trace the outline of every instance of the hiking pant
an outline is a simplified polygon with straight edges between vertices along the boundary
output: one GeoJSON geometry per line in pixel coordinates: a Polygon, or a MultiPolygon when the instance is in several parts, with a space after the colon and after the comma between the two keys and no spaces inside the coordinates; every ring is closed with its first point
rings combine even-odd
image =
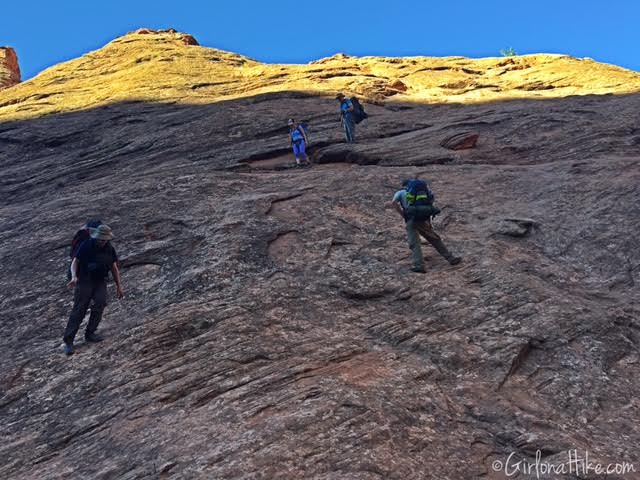
{"type": "Polygon", "coordinates": [[[452,255],[445,246],[441,238],[433,229],[429,221],[420,221],[409,219],[406,223],[406,227],[409,246],[412,252],[412,259],[414,268],[424,269],[424,262],[419,235],[426,239],[443,257],[449,261],[452,257],[452,255]]]}
{"type": "Polygon", "coordinates": [[[293,152],[297,162],[300,159],[306,160],[307,159],[307,155],[305,150],[306,146],[304,140],[298,140],[300,141],[293,142],[293,152]]]}
{"type": "Polygon", "coordinates": [[[344,127],[346,141],[349,143],[355,141],[355,123],[351,114],[348,112],[344,114],[342,119],[343,129],[344,127]]]}
{"type": "Polygon", "coordinates": [[[85,332],[85,336],[93,334],[96,330],[101,320],[103,311],[107,303],[107,289],[105,281],[94,281],[86,280],[83,282],[79,281],[76,285],[74,292],[74,305],[66,327],[63,340],[68,344],[72,344],[82,321],[92,300],[90,317],[85,332]]]}

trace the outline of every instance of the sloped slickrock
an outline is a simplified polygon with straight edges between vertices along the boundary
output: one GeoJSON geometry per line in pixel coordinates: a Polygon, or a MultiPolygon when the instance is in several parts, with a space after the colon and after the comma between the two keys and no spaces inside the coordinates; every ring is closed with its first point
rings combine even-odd
{"type": "MultiPolygon", "coordinates": [[[[32,80],[0,92],[0,310],[2,318],[0,389],[0,477],[15,479],[382,479],[443,479],[508,478],[491,466],[510,457],[534,464],[538,449],[546,463],[565,464],[571,449],[599,464],[629,462],[640,470],[640,242],[640,169],[638,111],[637,74],[567,57],[500,59],[359,59],[342,55],[303,66],[267,66],[234,54],[184,44],[174,33],[129,34],[82,58],[51,68],[32,80]],[[68,359],[61,353],[61,335],[73,301],[65,286],[68,242],[77,227],[94,216],[107,221],[114,229],[127,297],[110,300],[100,329],[107,339],[96,346],[77,341],[77,353],[68,359]],[[425,244],[427,275],[412,274],[402,218],[385,206],[404,178],[417,173],[430,181],[442,211],[434,224],[452,251],[464,257],[454,268],[425,244]],[[554,64],[565,69],[562,91],[584,95],[553,98],[474,103],[479,86],[467,86],[470,104],[424,104],[430,93],[426,82],[495,75],[518,86],[536,81],[558,84],[561,80],[546,76],[554,64]],[[365,105],[371,117],[357,127],[357,144],[345,145],[337,118],[335,90],[383,92],[388,80],[364,76],[333,77],[336,71],[398,78],[396,67],[423,78],[401,77],[413,97],[365,105]],[[313,166],[292,169],[285,122],[291,116],[310,120],[313,166]],[[439,145],[443,137],[472,129],[484,138],[473,150],[451,151],[439,145]],[[617,73],[629,80],[617,95],[596,95],[617,73]],[[610,72],[609,79],[591,77],[590,69],[610,72]]],[[[598,478],[593,473],[556,478],[598,478]]]]}
{"type": "Polygon", "coordinates": [[[0,89],[10,87],[21,82],[21,76],[17,56],[14,49],[7,47],[0,47],[0,89]]]}

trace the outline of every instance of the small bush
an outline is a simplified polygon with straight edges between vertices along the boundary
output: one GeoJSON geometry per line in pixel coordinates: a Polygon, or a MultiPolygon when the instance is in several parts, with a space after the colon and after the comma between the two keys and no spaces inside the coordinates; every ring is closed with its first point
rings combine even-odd
{"type": "Polygon", "coordinates": [[[516,56],[518,55],[516,51],[515,51],[513,47],[508,47],[510,48],[502,49],[501,48],[500,53],[502,56],[509,57],[516,56]]]}

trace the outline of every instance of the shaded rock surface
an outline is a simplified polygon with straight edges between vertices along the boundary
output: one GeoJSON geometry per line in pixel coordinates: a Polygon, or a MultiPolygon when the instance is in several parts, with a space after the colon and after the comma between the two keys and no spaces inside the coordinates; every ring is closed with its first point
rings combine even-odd
{"type": "Polygon", "coordinates": [[[17,84],[21,81],[21,76],[17,56],[13,48],[7,47],[0,47],[0,89],[10,87],[17,84]]]}
{"type": "MultiPolygon", "coordinates": [[[[451,479],[502,478],[491,466],[511,453],[534,464],[537,449],[548,463],[566,463],[568,449],[586,450],[594,463],[629,462],[640,468],[640,403],[640,244],[639,95],[590,95],[541,100],[527,99],[477,104],[423,104],[424,90],[402,78],[416,98],[366,105],[371,118],[357,127],[358,144],[344,145],[330,91],[354,88],[351,76],[304,93],[274,75],[281,66],[264,66],[238,55],[187,45],[172,32],[126,35],[99,51],[55,68],[0,94],[0,307],[3,329],[0,380],[0,477],[16,479],[107,478],[451,479]],[[65,288],[66,248],[76,228],[92,216],[104,219],[115,229],[127,299],[110,301],[100,330],[108,339],[98,345],[79,344],[72,358],[61,355],[60,339],[72,302],[65,288]],[[453,268],[425,245],[427,276],[412,275],[402,219],[385,207],[402,179],[417,172],[430,180],[442,210],[435,227],[464,262],[453,268]],[[312,168],[292,169],[285,122],[289,116],[308,119],[313,127],[312,168]],[[473,150],[451,151],[439,145],[443,137],[472,129],[484,139],[473,150]],[[212,70],[201,70],[200,58],[208,57],[212,70]]],[[[321,76],[377,65],[412,66],[408,59],[358,59],[342,56],[291,68],[321,76]]],[[[519,86],[535,59],[490,60],[519,86]]],[[[478,73],[490,61],[453,58],[433,61],[478,73]]],[[[591,91],[570,82],[588,77],[577,73],[566,80],[566,91],[591,91]]],[[[582,61],[552,56],[550,60],[579,69],[582,61]]],[[[422,78],[448,71],[429,69],[422,78]]]]}

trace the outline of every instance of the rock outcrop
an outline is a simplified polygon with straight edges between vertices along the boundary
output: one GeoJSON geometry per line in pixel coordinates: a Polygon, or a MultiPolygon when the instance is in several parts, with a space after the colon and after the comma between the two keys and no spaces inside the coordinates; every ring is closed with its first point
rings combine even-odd
{"type": "Polygon", "coordinates": [[[1,478],[22,479],[92,478],[439,479],[508,478],[497,466],[508,459],[535,464],[538,450],[545,464],[567,464],[569,450],[603,465],[627,462],[640,469],[640,374],[640,181],[639,78],[634,72],[562,56],[535,56],[510,59],[392,59],[337,56],[307,65],[266,65],[232,53],[186,44],[176,31],[129,34],[88,55],[49,69],[30,81],[0,92],[0,310],[2,318],[0,393],[1,478]],[[98,346],[78,342],[75,356],[64,358],[59,344],[73,298],[66,289],[67,245],[79,224],[97,216],[113,226],[127,298],[110,301],[100,331],[108,338],[98,346]],[[425,245],[427,276],[412,274],[402,218],[384,206],[405,177],[417,173],[430,180],[442,212],[434,224],[451,250],[464,256],[462,264],[452,267],[425,245]],[[345,145],[337,116],[336,90],[363,96],[370,118],[357,127],[357,144],[345,145]],[[292,116],[311,124],[312,168],[293,169],[285,123],[292,116]],[[481,136],[474,149],[450,150],[441,146],[442,139],[472,130],[481,136]],[[551,89],[519,88],[533,84],[555,86],[551,89]]]}
{"type": "Polygon", "coordinates": [[[478,133],[472,132],[461,132],[447,137],[439,144],[443,147],[452,150],[462,150],[467,149],[474,148],[476,144],[479,137],[478,133]]]}
{"type": "Polygon", "coordinates": [[[17,56],[13,48],[7,47],[0,47],[0,89],[7,88],[20,83],[21,77],[17,56]]]}
{"type": "Polygon", "coordinates": [[[197,41],[192,35],[181,33],[173,29],[156,30],[141,28],[136,31],[135,34],[144,35],[161,35],[165,37],[169,35],[186,45],[192,45],[196,46],[200,44],[197,41]]]}

